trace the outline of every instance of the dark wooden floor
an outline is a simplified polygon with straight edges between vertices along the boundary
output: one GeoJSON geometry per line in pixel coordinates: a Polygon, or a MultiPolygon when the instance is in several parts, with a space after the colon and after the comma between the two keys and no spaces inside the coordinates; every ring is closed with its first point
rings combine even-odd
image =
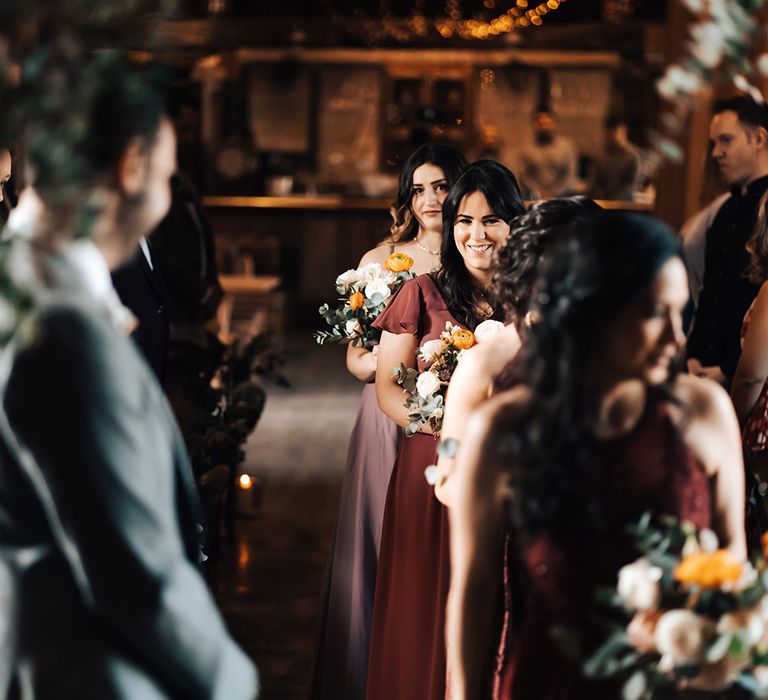
{"type": "Polygon", "coordinates": [[[240,508],[234,547],[223,545],[215,577],[215,593],[233,634],[261,669],[265,700],[304,700],[308,693],[314,647],[315,629],[323,580],[337,509],[348,439],[355,417],[361,386],[345,372],[342,348],[317,348],[308,333],[290,338],[286,371],[292,383],[292,389],[270,388],[266,410],[248,444],[244,470],[259,480],[256,489],[238,492],[240,508]]]}

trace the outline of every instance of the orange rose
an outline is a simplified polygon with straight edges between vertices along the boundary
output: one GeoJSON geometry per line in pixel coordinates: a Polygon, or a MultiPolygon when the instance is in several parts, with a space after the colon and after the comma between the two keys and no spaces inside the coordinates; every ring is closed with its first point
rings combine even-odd
{"type": "Polygon", "coordinates": [[[359,291],[357,291],[350,295],[349,299],[349,303],[350,309],[355,310],[363,307],[365,297],[363,293],[359,291]]]}
{"type": "Polygon", "coordinates": [[[724,549],[720,549],[713,553],[701,552],[685,557],[675,569],[674,574],[675,579],[685,585],[697,585],[703,588],[720,588],[726,583],[734,583],[741,578],[743,569],[742,565],[736,561],[731,553],[724,549]]]}
{"type": "Polygon", "coordinates": [[[458,328],[451,333],[451,342],[458,350],[463,350],[471,348],[475,343],[474,333],[466,329],[458,328]]]}
{"type": "Polygon", "coordinates": [[[410,269],[414,263],[413,259],[404,253],[392,253],[385,261],[384,266],[386,269],[394,273],[404,272],[410,269]]]}
{"type": "Polygon", "coordinates": [[[762,535],[761,540],[763,555],[764,557],[768,558],[768,532],[767,532],[762,535]]]}

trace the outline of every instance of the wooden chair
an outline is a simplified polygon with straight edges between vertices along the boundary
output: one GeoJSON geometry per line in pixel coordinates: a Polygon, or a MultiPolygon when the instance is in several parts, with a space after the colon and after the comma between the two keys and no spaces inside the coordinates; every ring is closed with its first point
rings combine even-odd
{"type": "Polygon", "coordinates": [[[224,296],[218,310],[219,333],[222,338],[227,341],[234,335],[249,337],[266,330],[274,334],[276,346],[280,344],[282,338],[285,303],[285,293],[280,289],[281,279],[278,275],[220,275],[219,279],[224,291],[224,296]]]}

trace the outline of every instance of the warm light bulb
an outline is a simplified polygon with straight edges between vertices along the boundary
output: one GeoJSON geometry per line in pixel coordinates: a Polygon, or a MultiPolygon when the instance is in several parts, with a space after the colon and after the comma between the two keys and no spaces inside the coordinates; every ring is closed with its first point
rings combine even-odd
{"type": "Polygon", "coordinates": [[[252,478],[247,474],[242,474],[239,478],[239,485],[241,489],[247,490],[251,488],[253,484],[252,478]]]}

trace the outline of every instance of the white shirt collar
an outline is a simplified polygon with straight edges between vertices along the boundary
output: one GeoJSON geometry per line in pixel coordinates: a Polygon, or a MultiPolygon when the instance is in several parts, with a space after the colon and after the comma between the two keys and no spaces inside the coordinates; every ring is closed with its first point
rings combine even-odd
{"type": "Polygon", "coordinates": [[[95,244],[90,239],[78,239],[70,242],[60,250],[60,255],[68,266],[78,275],[81,288],[106,311],[113,325],[128,333],[132,332],[137,324],[137,319],[129,309],[122,304],[113,286],[110,271],[105,259],[95,244]]]}
{"type": "Polygon", "coordinates": [[[142,252],[151,270],[154,270],[154,267],[150,250],[146,237],[142,237],[139,241],[139,245],[142,252]]]}

